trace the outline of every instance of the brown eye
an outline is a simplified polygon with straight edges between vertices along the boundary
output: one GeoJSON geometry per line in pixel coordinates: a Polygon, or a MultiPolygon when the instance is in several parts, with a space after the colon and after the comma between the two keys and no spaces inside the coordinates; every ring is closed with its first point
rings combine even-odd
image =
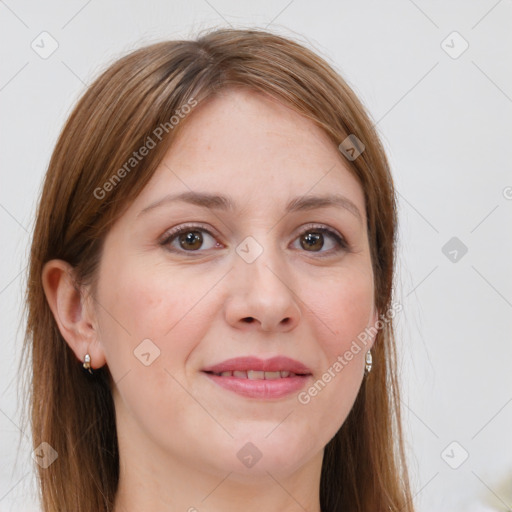
{"type": "Polygon", "coordinates": [[[200,248],[203,242],[203,238],[200,231],[189,231],[186,233],[180,234],[178,238],[180,245],[183,249],[190,250],[196,250],[200,248]]]}
{"type": "Polygon", "coordinates": [[[160,244],[173,252],[189,253],[194,252],[202,253],[205,250],[222,247],[221,245],[208,230],[200,226],[188,226],[184,225],[174,229],[165,235],[160,244]]]}
{"type": "Polygon", "coordinates": [[[306,228],[295,240],[295,245],[298,241],[300,244],[300,248],[308,252],[317,253],[319,257],[325,257],[341,252],[339,251],[350,252],[350,247],[345,238],[336,231],[323,226],[312,225],[306,228]]]}
{"type": "Polygon", "coordinates": [[[301,246],[305,249],[309,251],[311,250],[315,251],[322,248],[324,243],[323,234],[314,232],[309,232],[306,234],[301,236],[301,246]]]}

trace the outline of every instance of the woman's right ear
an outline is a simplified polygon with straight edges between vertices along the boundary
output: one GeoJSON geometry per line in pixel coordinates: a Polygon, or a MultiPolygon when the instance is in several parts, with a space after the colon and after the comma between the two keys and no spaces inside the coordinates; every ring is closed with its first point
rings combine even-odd
{"type": "Polygon", "coordinates": [[[63,260],[55,259],[49,261],[44,265],[42,273],[42,283],[47,300],[61,334],[75,354],[78,360],[82,361],[86,353],[90,354],[95,367],[101,367],[105,362],[104,354],[97,342],[98,340],[95,317],[91,302],[85,298],[76,285],[73,266],[63,260]]]}

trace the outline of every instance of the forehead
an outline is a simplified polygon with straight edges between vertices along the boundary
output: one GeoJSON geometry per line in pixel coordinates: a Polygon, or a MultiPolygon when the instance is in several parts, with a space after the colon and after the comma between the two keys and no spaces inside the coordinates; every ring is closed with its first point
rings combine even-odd
{"type": "Polygon", "coordinates": [[[296,196],[310,194],[341,193],[357,205],[363,215],[365,211],[363,190],[336,146],[321,129],[309,120],[271,97],[246,89],[228,89],[217,94],[197,107],[184,124],[149,183],[136,200],[134,207],[139,208],[166,193],[177,193],[194,191],[222,193],[231,197],[243,207],[253,202],[261,207],[274,207],[288,202],[296,196]]]}

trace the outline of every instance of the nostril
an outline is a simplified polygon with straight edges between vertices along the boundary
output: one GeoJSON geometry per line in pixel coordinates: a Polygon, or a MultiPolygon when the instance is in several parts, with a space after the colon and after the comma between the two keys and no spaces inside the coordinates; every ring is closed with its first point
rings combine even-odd
{"type": "Polygon", "coordinates": [[[251,317],[246,317],[242,320],[247,323],[252,323],[254,319],[251,317]]]}

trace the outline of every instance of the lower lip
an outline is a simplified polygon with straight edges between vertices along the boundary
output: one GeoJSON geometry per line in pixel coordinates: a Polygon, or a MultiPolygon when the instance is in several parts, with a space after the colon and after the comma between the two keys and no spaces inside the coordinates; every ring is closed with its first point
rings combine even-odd
{"type": "Polygon", "coordinates": [[[226,389],[246,397],[263,399],[277,399],[298,391],[303,388],[310,375],[289,377],[276,379],[267,380],[263,379],[253,380],[231,376],[232,377],[223,377],[213,374],[204,372],[208,378],[220,386],[226,389]]]}

